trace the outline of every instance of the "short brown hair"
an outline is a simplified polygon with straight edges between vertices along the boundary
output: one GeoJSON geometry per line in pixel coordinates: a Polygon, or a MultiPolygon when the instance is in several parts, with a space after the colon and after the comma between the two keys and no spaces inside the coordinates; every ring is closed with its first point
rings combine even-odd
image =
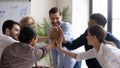
{"type": "Polygon", "coordinates": [[[49,10],[49,15],[52,14],[59,12],[60,16],[61,14],[62,16],[60,8],[56,7],[54,7],[49,10]]]}
{"type": "Polygon", "coordinates": [[[4,35],[5,33],[7,28],[11,30],[12,30],[12,29],[15,24],[19,26],[19,23],[13,20],[7,20],[3,23],[2,27],[2,31],[4,35]]]}
{"type": "Polygon", "coordinates": [[[91,15],[90,18],[91,19],[95,20],[97,22],[95,23],[102,26],[105,27],[105,26],[107,22],[107,21],[104,15],[103,15],[99,13],[95,13],[91,15]]]}

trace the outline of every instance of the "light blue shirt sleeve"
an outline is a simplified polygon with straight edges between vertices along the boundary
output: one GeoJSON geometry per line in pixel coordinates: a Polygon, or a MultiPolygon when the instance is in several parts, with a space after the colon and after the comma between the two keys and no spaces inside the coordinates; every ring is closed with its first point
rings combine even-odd
{"type": "Polygon", "coordinates": [[[73,32],[72,29],[72,25],[68,22],[63,23],[65,22],[61,22],[60,26],[64,33],[64,36],[66,41],[72,41],[73,39],[73,37],[72,32],[73,32]]]}

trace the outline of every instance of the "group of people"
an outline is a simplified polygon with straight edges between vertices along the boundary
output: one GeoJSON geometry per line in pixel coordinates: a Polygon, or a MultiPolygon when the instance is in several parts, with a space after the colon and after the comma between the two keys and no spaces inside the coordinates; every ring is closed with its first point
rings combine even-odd
{"type": "Polygon", "coordinates": [[[0,58],[1,56],[0,63],[0,68],[32,68],[33,64],[35,64],[37,61],[38,60],[45,56],[48,51],[52,48],[54,43],[49,44],[48,46],[41,47],[37,48],[39,47],[35,47],[35,45],[37,42],[37,38],[40,38],[36,36],[38,35],[37,33],[31,26],[27,26],[23,27],[20,31],[20,25],[18,24],[19,23],[12,20],[8,20],[4,22],[3,25],[2,29],[3,33],[3,35],[0,35],[1,39],[0,37],[0,58]]]}
{"type": "Polygon", "coordinates": [[[66,22],[62,21],[62,15],[61,11],[58,7],[54,7],[49,10],[49,15],[51,23],[51,25],[49,29],[48,30],[48,36],[44,37],[39,37],[35,29],[36,27],[35,22],[33,18],[29,16],[22,18],[20,22],[19,23],[15,21],[11,20],[8,20],[3,23],[2,29],[3,35],[0,35],[0,68],[32,68],[35,63],[42,58],[49,52],[51,52],[52,62],[52,66],[55,68],[81,68],[81,60],[85,59],[87,64],[88,68],[120,68],[120,63],[119,59],[120,55],[120,41],[116,38],[110,33],[106,31],[105,32],[104,26],[106,25],[107,21],[105,17],[101,14],[100,13],[96,13],[91,15],[88,23],[88,27],[85,32],[76,39],[73,38],[72,34],[72,25],[68,22],[66,22]],[[45,40],[49,40],[49,44],[46,46],[40,47],[36,47],[36,43],[44,41],[47,41],[45,40]],[[80,52],[82,53],[74,52],[75,48],[76,49],[82,46],[86,46],[85,47],[86,52],[80,52]]]}
{"type": "MultiPolygon", "coordinates": [[[[76,39],[74,39],[70,40],[66,39],[66,31],[65,33],[63,28],[64,27],[62,27],[60,22],[53,22],[53,26],[57,26],[60,34],[57,34],[61,36],[58,39],[55,33],[53,36],[56,36],[56,40],[60,43],[56,43],[58,44],[57,49],[58,51],[58,49],[62,52],[63,52],[68,55],[78,60],[79,60],[74,66],[80,62],[80,60],[85,59],[86,61],[86,65],[87,63],[88,68],[111,68],[115,67],[118,68],[120,67],[119,64],[120,64],[118,59],[119,57],[119,51],[120,45],[120,41],[110,33],[106,31],[103,29],[105,26],[107,22],[106,18],[101,14],[100,13],[96,13],[91,15],[89,20],[88,23],[88,27],[85,32],[76,39]],[[78,52],[78,54],[76,53],[70,52],[70,50],[73,50],[81,46],[85,46],[85,50],[87,51],[79,54],[78,52]],[[108,46],[105,45],[110,45],[110,47],[108,46]],[[62,40],[61,42],[59,41],[62,40]],[[63,46],[58,46],[61,45],[63,46]],[[60,25],[58,26],[56,25],[60,25]],[[67,47],[67,51],[66,49],[67,47]],[[108,55],[105,55],[106,54],[108,55]],[[112,60],[109,60],[110,59],[112,60]],[[115,62],[112,62],[113,61],[115,62]],[[108,64],[105,64],[106,63],[108,64]]],[[[56,17],[57,16],[61,15],[60,14],[60,12],[58,10],[59,14],[57,15],[57,11],[56,13],[56,17]]],[[[56,30],[56,34],[58,31],[58,30],[56,30]]],[[[56,18],[57,21],[57,17],[56,18]]],[[[67,65],[69,65],[68,63],[67,65]]],[[[78,68],[80,68],[79,66],[78,68]]]]}

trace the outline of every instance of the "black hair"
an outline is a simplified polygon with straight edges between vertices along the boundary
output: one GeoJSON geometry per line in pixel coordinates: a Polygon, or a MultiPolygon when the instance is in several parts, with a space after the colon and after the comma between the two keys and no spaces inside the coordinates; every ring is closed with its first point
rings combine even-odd
{"type": "Polygon", "coordinates": [[[12,30],[12,29],[15,24],[18,25],[19,25],[18,22],[11,20],[7,20],[3,23],[2,30],[3,34],[5,34],[7,28],[11,30],[12,30]]]}
{"type": "Polygon", "coordinates": [[[89,33],[93,36],[96,36],[97,38],[100,42],[101,44],[101,42],[105,43],[105,40],[104,40],[106,36],[106,32],[102,26],[98,25],[94,25],[92,26],[88,29],[89,33]]]}
{"type": "Polygon", "coordinates": [[[95,13],[91,15],[90,18],[91,19],[95,20],[97,22],[95,23],[104,27],[107,21],[105,17],[103,17],[105,16],[99,13],[95,13]]]}
{"type": "Polygon", "coordinates": [[[61,14],[61,12],[59,8],[58,7],[54,7],[49,10],[49,15],[52,14],[59,12],[60,16],[61,14]]]}
{"type": "Polygon", "coordinates": [[[37,37],[37,33],[34,29],[29,26],[27,26],[23,27],[23,28],[20,32],[20,34],[18,38],[20,42],[24,43],[28,43],[29,44],[32,39],[37,37]]]}

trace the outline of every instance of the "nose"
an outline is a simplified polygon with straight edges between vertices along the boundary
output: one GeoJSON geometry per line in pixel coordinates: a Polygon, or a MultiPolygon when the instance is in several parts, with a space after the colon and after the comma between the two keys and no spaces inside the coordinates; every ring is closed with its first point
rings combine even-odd
{"type": "Polygon", "coordinates": [[[57,19],[55,19],[52,21],[56,23],[57,21],[57,19]]]}
{"type": "Polygon", "coordinates": [[[55,19],[52,24],[55,25],[57,25],[57,20],[55,19]]]}

